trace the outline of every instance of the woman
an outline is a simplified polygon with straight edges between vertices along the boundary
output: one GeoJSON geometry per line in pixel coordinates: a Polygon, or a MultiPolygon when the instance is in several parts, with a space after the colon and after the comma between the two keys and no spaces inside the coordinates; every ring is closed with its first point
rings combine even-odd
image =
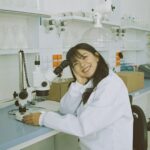
{"type": "Polygon", "coordinates": [[[80,140],[80,146],[82,150],[132,150],[133,119],[129,100],[128,96],[128,92],[123,82],[116,74],[109,70],[108,66],[103,58],[92,46],[85,43],[80,43],[69,50],[67,54],[67,59],[69,62],[70,66],[75,82],[71,83],[70,87],[68,91],[61,100],[60,114],[53,112],[47,112],[42,114],[38,113],[35,113],[24,117],[23,122],[29,124],[38,125],[42,125],[70,134],[78,136],[80,140]]]}

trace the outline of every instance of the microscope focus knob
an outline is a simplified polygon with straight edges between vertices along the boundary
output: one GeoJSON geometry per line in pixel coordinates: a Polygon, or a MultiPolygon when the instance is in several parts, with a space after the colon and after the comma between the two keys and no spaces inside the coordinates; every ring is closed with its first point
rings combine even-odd
{"type": "Polygon", "coordinates": [[[44,81],[41,83],[42,87],[46,87],[48,85],[46,81],[44,81]]]}
{"type": "Polygon", "coordinates": [[[19,103],[17,99],[15,102],[16,107],[17,106],[19,106],[19,103]]]}
{"type": "Polygon", "coordinates": [[[21,113],[25,113],[26,111],[26,107],[19,107],[19,112],[21,113]]]}
{"type": "Polygon", "coordinates": [[[19,98],[23,100],[27,98],[28,96],[27,90],[26,92],[25,90],[19,93],[19,98]]]}
{"type": "Polygon", "coordinates": [[[19,94],[15,91],[14,90],[13,96],[15,99],[18,95],[19,94]]]}

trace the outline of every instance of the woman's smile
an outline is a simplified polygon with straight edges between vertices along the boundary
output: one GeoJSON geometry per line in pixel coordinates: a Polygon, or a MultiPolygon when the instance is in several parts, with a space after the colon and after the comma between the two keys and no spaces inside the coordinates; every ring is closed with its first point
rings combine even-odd
{"type": "Polygon", "coordinates": [[[90,72],[91,67],[92,66],[88,64],[87,66],[82,69],[83,74],[84,73],[86,73],[90,72]]]}

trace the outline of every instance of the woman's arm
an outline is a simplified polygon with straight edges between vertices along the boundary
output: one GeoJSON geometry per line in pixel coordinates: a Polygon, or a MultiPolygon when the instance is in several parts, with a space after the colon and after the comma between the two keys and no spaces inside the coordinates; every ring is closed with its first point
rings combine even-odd
{"type": "Polygon", "coordinates": [[[82,98],[82,95],[85,89],[83,85],[77,82],[73,82],[70,87],[66,94],[63,96],[60,102],[60,113],[65,114],[69,113],[70,114],[75,114],[76,111],[81,102],[82,98]]]}

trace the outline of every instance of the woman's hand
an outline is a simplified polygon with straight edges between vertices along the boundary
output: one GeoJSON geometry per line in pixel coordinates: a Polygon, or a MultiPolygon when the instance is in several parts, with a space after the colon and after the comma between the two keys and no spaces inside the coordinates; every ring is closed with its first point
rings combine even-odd
{"type": "Polygon", "coordinates": [[[87,78],[84,78],[79,75],[78,76],[78,72],[77,74],[73,69],[73,72],[76,78],[77,82],[79,82],[79,83],[84,85],[88,80],[87,78]]]}
{"type": "Polygon", "coordinates": [[[32,113],[24,116],[22,122],[27,124],[34,125],[39,125],[39,120],[41,113],[39,112],[35,113],[32,113]]]}

